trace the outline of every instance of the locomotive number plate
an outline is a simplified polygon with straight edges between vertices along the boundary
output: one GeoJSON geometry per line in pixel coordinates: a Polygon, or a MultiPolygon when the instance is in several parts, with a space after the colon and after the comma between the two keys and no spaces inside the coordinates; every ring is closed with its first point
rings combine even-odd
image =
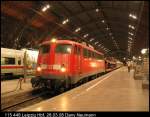
{"type": "Polygon", "coordinates": [[[53,69],[58,70],[62,69],[61,68],[61,65],[53,65],[53,69]]]}

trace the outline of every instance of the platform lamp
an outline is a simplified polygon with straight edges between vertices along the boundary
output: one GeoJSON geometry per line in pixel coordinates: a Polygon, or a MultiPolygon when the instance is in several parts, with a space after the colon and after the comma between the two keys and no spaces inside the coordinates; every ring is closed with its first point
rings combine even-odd
{"type": "Polygon", "coordinates": [[[141,54],[145,57],[149,52],[148,53],[149,49],[142,49],[141,52],[141,54]]]}
{"type": "Polygon", "coordinates": [[[144,62],[145,60],[145,59],[149,57],[149,49],[147,48],[145,48],[141,50],[142,58],[144,62]]]}

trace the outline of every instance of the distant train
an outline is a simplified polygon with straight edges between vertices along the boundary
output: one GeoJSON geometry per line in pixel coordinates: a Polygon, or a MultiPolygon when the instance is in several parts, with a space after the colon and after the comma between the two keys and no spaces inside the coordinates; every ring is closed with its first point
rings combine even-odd
{"type": "MultiPolygon", "coordinates": [[[[110,65],[107,63],[112,64],[108,61],[105,63],[104,55],[100,52],[97,51],[92,48],[87,46],[73,41],[67,40],[57,40],[53,39],[50,41],[46,41],[40,44],[39,53],[37,62],[36,77],[32,78],[31,81],[33,88],[37,87],[42,86],[54,89],[55,90],[63,88],[68,88],[77,83],[82,81],[86,78],[88,78],[88,79],[105,72],[107,68],[110,68],[110,65]]],[[[116,68],[116,64],[115,66],[111,66],[111,70],[112,69],[116,68]]]]}
{"type": "Polygon", "coordinates": [[[34,66],[34,68],[37,66],[35,66],[37,62],[38,51],[29,50],[21,49],[23,50],[18,50],[5,48],[1,48],[1,78],[3,78],[11,76],[23,76],[24,72],[24,69],[25,65],[23,64],[26,64],[28,70],[28,74],[30,69],[31,70],[34,66]],[[26,51],[26,55],[25,53],[26,51]],[[25,59],[26,57],[26,61],[25,59]]]}

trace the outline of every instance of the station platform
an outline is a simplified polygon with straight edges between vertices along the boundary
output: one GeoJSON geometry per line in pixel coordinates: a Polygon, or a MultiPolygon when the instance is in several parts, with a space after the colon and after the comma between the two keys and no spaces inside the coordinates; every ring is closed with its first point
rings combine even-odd
{"type": "Polygon", "coordinates": [[[23,79],[21,82],[22,82],[21,89],[20,88],[20,82],[19,81],[20,79],[9,80],[1,81],[1,97],[5,96],[18,94],[24,92],[31,90],[32,90],[32,86],[30,81],[32,76],[28,76],[30,77],[26,78],[25,83],[23,79]]]}
{"type": "Polygon", "coordinates": [[[149,111],[149,90],[145,89],[142,88],[142,81],[140,80],[136,80],[133,78],[134,74],[134,70],[131,70],[128,74],[128,71],[126,67],[122,67],[102,76],[96,79],[86,83],[78,87],[66,92],[62,94],[47,100],[20,110],[17,111],[70,111],[80,111],[78,112],[87,111],[149,111]]]}

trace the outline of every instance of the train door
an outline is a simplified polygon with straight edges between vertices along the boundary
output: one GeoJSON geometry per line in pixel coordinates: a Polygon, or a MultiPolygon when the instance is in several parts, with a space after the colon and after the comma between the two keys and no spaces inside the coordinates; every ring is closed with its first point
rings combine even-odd
{"type": "Polygon", "coordinates": [[[24,71],[22,63],[23,62],[23,58],[22,57],[18,57],[17,56],[16,61],[17,66],[18,64],[17,75],[23,75],[23,69],[24,71]]]}
{"type": "Polygon", "coordinates": [[[77,46],[77,61],[78,65],[77,63],[78,67],[78,75],[80,76],[82,72],[81,69],[81,47],[79,46],[77,46]]]}
{"type": "Polygon", "coordinates": [[[82,72],[81,71],[81,47],[76,45],[75,46],[74,50],[75,58],[75,64],[74,62],[75,70],[75,74],[78,78],[80,76],[82,72]]]}

